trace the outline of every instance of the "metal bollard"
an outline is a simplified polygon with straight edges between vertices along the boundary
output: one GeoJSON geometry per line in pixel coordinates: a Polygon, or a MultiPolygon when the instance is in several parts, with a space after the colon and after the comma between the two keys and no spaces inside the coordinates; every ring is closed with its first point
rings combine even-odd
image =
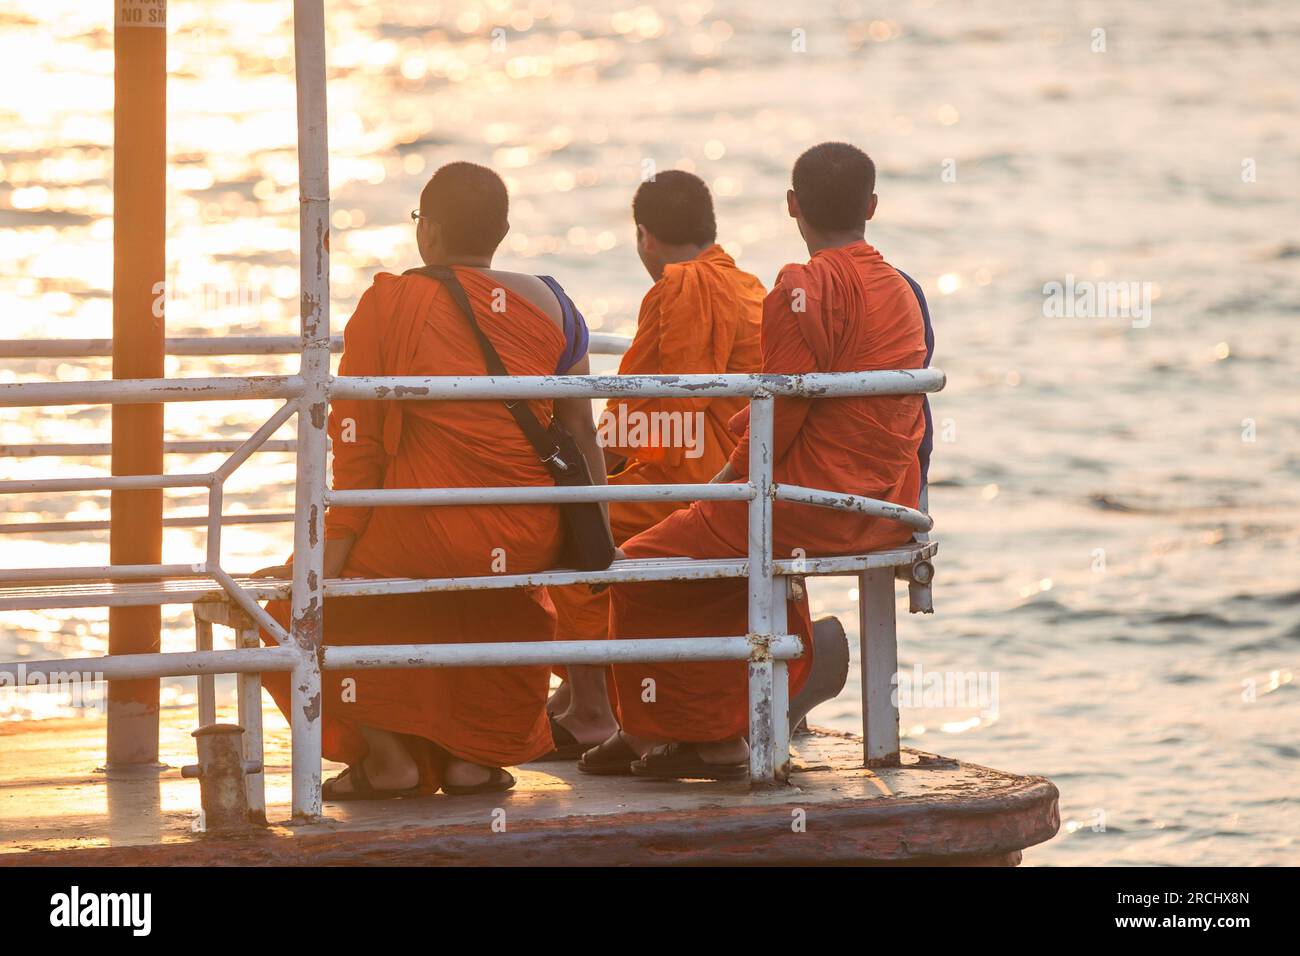
{"type": "Polygon", "coordinates": [[[244,731],[242,726],[217,723],[201,727],[191,734],[196,740],[199,764],[182,767],[182,777],[199,779],[200,784],[204,831],[208,833],[230,832],[246,829],[251,825],[244,774],[262,772],[261,762],[244,761],[242,742],[244,731]]]}

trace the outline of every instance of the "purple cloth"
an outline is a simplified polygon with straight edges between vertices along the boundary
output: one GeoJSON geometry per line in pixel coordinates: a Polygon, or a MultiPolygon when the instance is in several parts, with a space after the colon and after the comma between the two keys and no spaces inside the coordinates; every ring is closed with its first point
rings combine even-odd
{"type": "Polygon", "coordinates": [[[562,326],[566,344],[556,368],[556,374],[564,374],[587,354],[589,343],[589,332],[584,318],[570,298],[557,281],[552,276],[537,276],[551,288],[560,303],[562,311],[562,326]]]}

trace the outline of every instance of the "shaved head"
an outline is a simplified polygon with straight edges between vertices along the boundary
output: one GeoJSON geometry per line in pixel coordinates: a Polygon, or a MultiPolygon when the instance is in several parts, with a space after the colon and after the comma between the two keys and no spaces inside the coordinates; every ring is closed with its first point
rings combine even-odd
{"type": "Polygon", "coordinates": [[[876,176],[874,163],[866,153],[850,144],[839,142],[826,142],[810,148],[799,157],[793,168],[792,186],[802,217],[813,227],[826,233],[862,229],[869,216],[876,176]]]}
{"type": "Polygon", "coordinates": [[[423,189],[420,199],[420,215],[440,227],[443,244],[453,253],[490,257],[508,232],[508,198],[505,185],[501,178],[489,168],[468,162],[453,162],[439,168],[423,189]]]}
{"type": "Polygon", "coordinates": [[[716,241],[717,228],[711,194],[703,180],[691,173],[679,170],[668,170],[657,174],[654,179],[643,182],[636,192],[633,202],[633,217],[636,224],[642,226],[659,241],[671,245],[710,245],[716,241]]]}

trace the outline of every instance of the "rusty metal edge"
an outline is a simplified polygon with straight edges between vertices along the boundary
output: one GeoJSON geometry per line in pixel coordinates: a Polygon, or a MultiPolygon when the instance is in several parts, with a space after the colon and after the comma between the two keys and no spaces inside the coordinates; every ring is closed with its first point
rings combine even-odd
{"type": "MultiPolygon", "coordinates": [[[[1049,840],[1059,830],[1058,789],[1046,778],[1028,777],[990,796],[949,799],[921,797],[888,802],[865,800],[809,805],[806,833],[791,832],[791,804],[684,812],[636,813],[515,823],[502,834],[490,831],[486,805],[483,825],[431,826],[414,829],[328,832],[328,823],[290,837],[272,830],[244,838],[205,839],[158,845],[40,850],[0,855],[0,867],[91,866],[456,866],[877,865],[1015,862],[1021,849],[1049,840]]],[[[509,819],[509,800],[502,801],[509,819]]]]}

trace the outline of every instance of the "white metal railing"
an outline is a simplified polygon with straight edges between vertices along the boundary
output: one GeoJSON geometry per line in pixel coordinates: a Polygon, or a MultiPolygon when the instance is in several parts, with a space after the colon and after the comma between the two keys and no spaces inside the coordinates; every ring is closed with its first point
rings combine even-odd
{"type": "MultiPolygon", "coordinates": [[[[257,336],[180,337],[166,338],[165,353],[174,356],[224,357],[235,355],[265,355],[300,354],[300,339],[295,336],[257,336]]],[[[112,339],[0,339],[0,359],[86,358],[111,357],[112,339]]],[[[86,457],[109,456],[112,451],[111,443],[95,442],[35,443],[0,444],[0,457],[39,457],[72,456],[86,457]]],[[[163,454],[190,455],[234,452],[242,443],[236,440],[181,440],[164,442],[163,454]]],[[[589,350],[592,354],[618,355],[623,353],[631,342],[630,337],[608,333],[590,333],[589,350]]],[[[292,440],[274,440],[263,443],[259,451],[291,453],[296,451],[296,442],[292,440]]],[[[335,335],[330,338],[331,354],[341,354],[343,350],[343,335],[335,335]]],[[[101,525],[78,522],[73,530],[99,530],[101,525]]],[[[52,524],[29,530],[56,530],[52,524]]],[[[292,515],[277,515],[274,520],[288,520],[292,515]]]]}
{"type": "MultiPolygon", "coordinates": [[[[291,674],[292,814],[307,821],[321,814],[321,670],[338,668],[574,664],[695,660],[748,661],[750,774],[753,781],[774,781],[782,774],[789,748],[787,661],[803,652],[796,637],[787,633],[783,581],[776,574],[772,545],[772,508],[775,500],[874,514],[923,530],[932,526],[929,517],[912,509],[836,492],[777,486],[773,479],[773,406],[776,396],[821,397],[916,394],[941,390],[945,377],[935,369],[785,376],[759,375],[464,377],[332,377],[328,273],[328,197],[323,12],[321,0],[294,0],[299,129],[301,308],[300,369],[296,375],[1,384],[0,406],[145,403],[283,398],[284,404],[216,469],[207,473],[0,481],[0,493],[187,487],[208,488],[207,557],[197,565],[150,565],[0,570],[0,582],[136,581],[183,576],[210,578],[275,639],[278,646],[224,651],[115,655],[78,662],[66,660],[0,664],[0,674],[34,673],[84,664],[110,680],[285,670],[291,674]],[[349,593],[403,593],[402,581],[326,582],[323,575],[324,513],[330,503],[380,505],[686,499],[744,500],[748,509],[748,552],[744,561],[691,563],[671,578],[742,577],[748,580],[747,635],[578,642],[325,647],[322,642],[324,598],[349,593]],[[750,401],[749,481],[730,485],[549,488],[327,490],[327,414],[330,398],[417,401],[628,397],[748,397],[750,401]],[[259,591],[237,581],[221,566],[222,490],[231,473],[295,415],[297,427],[293,565],[290,626],[286,631],[258,604],[259,591]]],[[[606,581],[663,580],[653,569],[632,562],[594,577],[606,581]]],[[[564,583],[592,576],[561,572],[527,576],[535,583],[564,583]]],[[[483,586],[468,578],[413,583],[452,590],[483,586]]],[[[144,596],[154,603],[170,603],[162,592],[144,596]]]]}
{"type": "MultiPolygon", "coordinates": [[[[253,336],[204,336],[168,337],[165,341],[165,355],[223,357],[238,355],[300,355],[301,343],[298,336],[253,336]]],[[[112,339],[95,338],[91,339],[0,339],[0,358],[23,359],[112,357],[112,339]]],[[[629,337],[608,333],[590,333],[589,351],[594,354],[620,354],[630,343],[629,337]]],[[[330,353],[341,354],[345,343],[341,334],[329,338],[330,353]]]]}
{"type": "MultiPolygon", "coordinates": [[[[697,660],[749,660],[751,777],[771,781],[779,775],[788,753],[786,662],[802,653],[797,639],[785,631],[783,585],[773,566],[771,512],[776,499],[871,514],[924,531],[932,528],[930,517],[914,509],[837,492],[775,485],[772,470],[773,405],[776,395],[808,397],[911,394],[939,390],[944,374],[934,369],[784,376],[764,375],[471,377],[327,377],[319,386],[325,397],[421,401],[526,398],[553,395],[600,398],[627,396],[747,396],[751,400],[749,481],[729,484],[683,485],[326,490],[325,442],[303,440],[303,428],[324,437],[325,416],[309,407],[305,388],[283,406],[213,472],[176,476],[158,475],[0,482],[0,493],[95,490],[118,487],[208,487],[209,505],[206,561],[192,565],[161,564],[0,570],[0,582],[139,581],[163,577],[210,577],[279,643],[277,648],[109,656],[95,659],[22,662],[27,674],[69,669],[93,669],[112,679],[285,670],[293,672],[294,813],[309,818],[319,814],[319,714],[308,702],[319,696],[321,669],[408,666],[477,666],[536,663],[565,664],[697,660]],[[749,552],[744,562],[698,562],[698,570],[675,568],[669,578],[746,577],[749,582],[749,631],[747,635],[582,642],[401,645],[386,647],[322,647],[319,608],[315,610],[312,642],[303,645],[304,622],[296,616],[287,632],[257,602],[263,595],[236,581],[221,565],[221,490],[225,480],[295,413],[300,421],[295,535],[320,548],[327,506],[448,506],[642,500],[733,500],[746,502],[749,512],[749,552]]],[[[421,590],[464,590],[482,586],[471,578],[423,582],[380,581],[336,583],[328,596],[395,594],[421,590]]],[[[653,568],[584,573],[562,572],[527,575],[527,583],[569,583],[569,578],[614,582],[662,578],[653,568]]],[[[130,401],[161,390],[153,381],[124,380],[81,384],[109,401],[130,401]]],[[[0,401],[10,405],[42,404],[41,382],[0,387],[0,401]]],[[[211,397],[211,380],[168,380],[165,391],[191,401],[211,397]]],[[[270,381],[244,385],[241,396],[252,400],[283,393],[285,382],[270,381]]],[[[302,584],[295,579],[288,593],[295,609],[303,604],[302,584]]],[[[319,578],[312,582],[318,603],[327,595],[319,578]]],[[[85,396],[66,396],[66,402],[85,403],[85,396]]],[[[304,552],[295,544],[295,565],[304,552]]],[[[108,593],[103,603],[119,603],[108,593]]]]}

